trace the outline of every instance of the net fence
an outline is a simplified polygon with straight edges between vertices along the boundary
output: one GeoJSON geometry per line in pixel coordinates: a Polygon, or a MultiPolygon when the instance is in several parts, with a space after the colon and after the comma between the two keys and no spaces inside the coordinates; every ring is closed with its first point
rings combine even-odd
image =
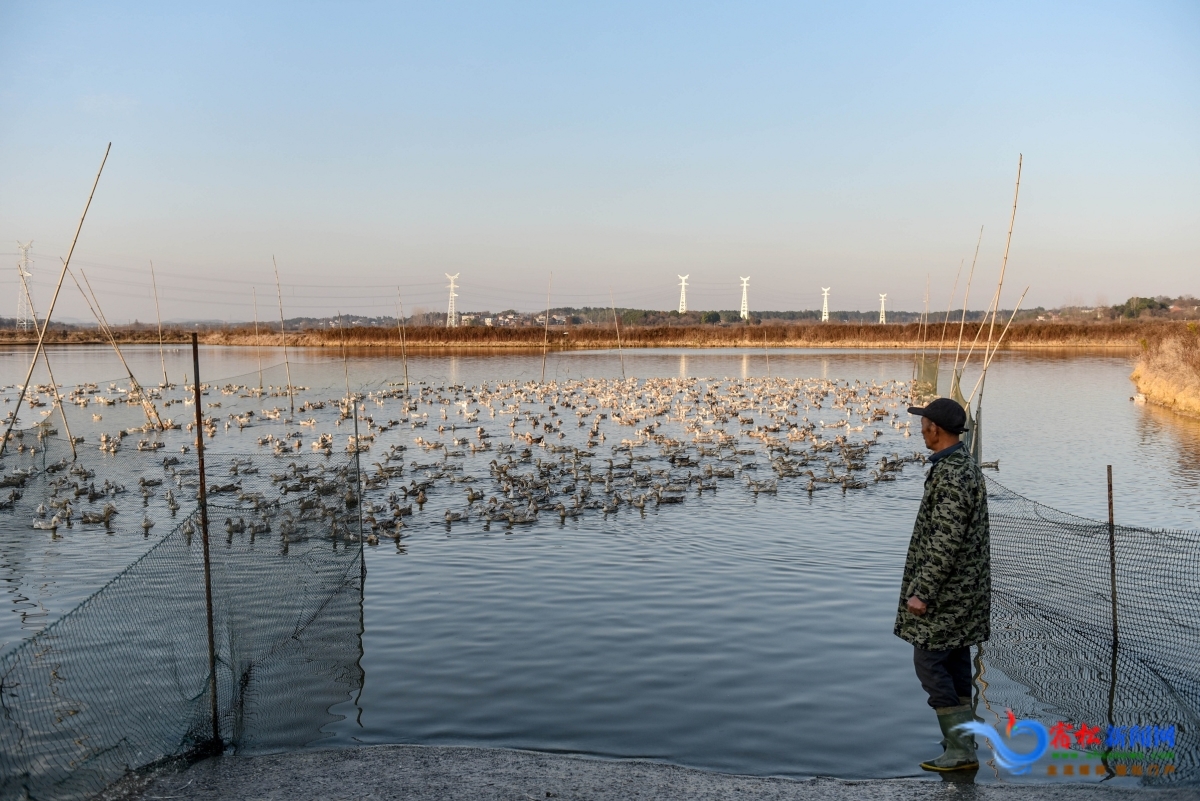
{"type": "MultiPolygon", "coordinates": [[[[14,519],[39,521],[55,538],[66,525],[79,537],[129,533],[130,565],[114,578],[105,577],[76,606],[0,657],[0,798],[89,798],[130,772],[167,760],[206,752],[213,743],[203,566],[196,495],[199,477],[194,454],[153,447],[154,437],[129,436],[119,458],[98,448],[80,449],[77,459],[49,421],[15,437],[0,478],[0,502],[14,519]]],[[[1143,776],[1148,783],[1200,782],[1200,682],[1195,664],[1200,648],[1200,533],[1118,526],[1060,513],[989,481],[993,571],[993,637],[984,647],[983,701],[999,716],[1006,707],[1021,716],[1114,728],[1125,739],[1111,751],[1130,752],[1135,735],[1173,725],[1172,772],[1143,776]]],[[[279,750],[312,743],[362,687],[363,579],[361,500],[374,479],[360,482],[355,453],[309,453],[264,446],[260,454],[207,454],[218,730],[222,744],[246,751],[279,750]]],[[[1103,766],[1115,773],[1122,761],[1116,755],[1103,766]]],[[[240,396],[230,391],[224,411],[240,396]]]]}
{"type": "Polygon", "coordinates": [[[1105,750],[1110,756],[1101,767],[1112,775],[1139,775],[1154,783],[1194,783],[1200,780],[1200,604],[1200,532],[1115,526],[1067,514],[1031,500],[989,481],[989,506],[992,533],[993,617],[992,639],[983,647],[984,661],[1006,675],[991,687],[984,671],[985,697],[995,711],[1010,707],[1018,717],[1061,721],[1074,749],[1105,750]],[[1093,735],[1079,736],[1082,723],[1093,735]]]}
{"type": "MultiPolygon", "coordinates": [[[[195,461],[152,451],[130,451],[116,461],[88,449],[70,462],[70,448],[42,428],[14,440],[25,447],[6,459],[3,494],[15,519],[42,521],[55,538],[72,526],[72,537],[105,536],[122,527],[141,533],[143,555],[71,610],[0,657],[0,798],[90,798],[132,771],[168,760],[211,751],[214,747],[204,571],[195,461]]],[[[361,658],[363,564],[359,526],[357,470],[354,457],[292,454],[257,461],[208,453],[211,578],[216,661],[215,679],[220,743],[242,750],[267,750],[301,746],[320,738],[337,704],[352,700],[362,683],[361,658]]]]}

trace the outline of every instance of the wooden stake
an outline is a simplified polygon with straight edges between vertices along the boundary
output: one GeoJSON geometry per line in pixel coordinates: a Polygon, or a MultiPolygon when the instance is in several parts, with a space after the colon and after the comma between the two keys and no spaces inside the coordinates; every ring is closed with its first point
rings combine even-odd
{"type": "Polygon", "coordinates": [[[15,424],[21,403],[27,391],[39,355],[43,353],[45,335],[52,316],[61,287],[88,210],[111,148],[111,141],[107,147],[83,211],[66,257],[63,262],[63,266],[45,318],[42,325],[33,357],[10,421],[3,438],[0,442],[0,457],[4,452],[12,430],[15,424]]]}

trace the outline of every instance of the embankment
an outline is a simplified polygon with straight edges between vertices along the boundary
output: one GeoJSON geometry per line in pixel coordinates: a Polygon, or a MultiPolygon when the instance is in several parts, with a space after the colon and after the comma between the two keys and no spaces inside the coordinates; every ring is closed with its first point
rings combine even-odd
{"type": "Polygon", "coordinates": [[[1200,417],[1200,327],[1195,322],[1167,331],[1157,331],[1140,342],[1143,352],[1131,377],[1147,401],[1190,416],[1200,417]]]}
{"type": "MultiPolygon", "coordinates": [[[[619,345],[629,348],[791,347],[796,348],[920,348],[923,337],[920,324],[871,324],[818,323],[766,324],[756,325],[646,326],[621,327],[619,345]]],[[[409,348],[542,348],[546,340],[552,350],[618,348],[618,334],[612,326],[552,326],[548,333],[541,327],[408,327],[403,334],[409,348]]],[[[1174,332],[1187,332],[1183,323],[1151,321],[1115,321],[1086,323],[1014,323],[1005,340],[1005,349],[1096,347],[1135,348],[1143,341],[1157,341],[1174,332]]],[[[346,329],[312,328],[286,331],[288,347],[340,347],[344,341],[349,347],[399,347],[402,333],[395,327],[354,327],[346,329]]],[[[276,347],[280,342],[280,331],[261,329],[257,335],[252,326],[177,328],[164,329],[164,341],[173,344],[187,343],[193,330],[199,331],[201,343],[212,345],[276,347]]],[[[105,341],[97,329],[77,328],[49,330],[46,341],[56,344],[97,344],[105,341]]],[[[150,326],[116,328],[115,334],[119,343],[157,344],[159,334],[150,326]]],[[[0,332],[0,343],[32,343],[37,339],[29,333],[9,329],[0,332]]],[[[987,330],[972,322],[964,327],[964,348],[977,338],[986,342],[987,330]]],[[[932,325],[925,329],[926,346],[936,348],[941,326],[932,325]]],[[[946,348],[953,348],[958,338],[957,325],[947,331],[946,348]]]]}

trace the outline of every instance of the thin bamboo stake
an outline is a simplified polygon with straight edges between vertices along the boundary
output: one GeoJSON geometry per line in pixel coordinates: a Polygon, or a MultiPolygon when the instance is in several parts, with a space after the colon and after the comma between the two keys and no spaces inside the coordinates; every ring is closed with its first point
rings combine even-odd
{"type": "MultiPolygon", "coordinates": [[[[58,386],[54,377],[48,357],[48,352],[43,350],[42,355],[50,380],[51,386],[54,392],[55,402],[58,407],[67,437],[71,447],[73,460],[77,458],[76,443],[71,433],[62,400],[62,396],[58,391],[58,386]]],[[[22,280],[23,289],[30,313],[35,321],[36,326],[37,314],[27,284],[22,280]]]]}
{"type": "Polygon", "coordinates": [[[403,310],[403,306],[399,287],[397,287],[398,321],[402,353],[402,360],[404,372],[405,388],[405,396],[407,401],[409,393],[409,380],[406,350],[406,343],[405,320],[403,310]]]}
{"type": "Polygon", "coordinates": [[[263,387],[261,342],[259,334],[259,324],[257,310],[256,287],[252,286],[252,290],[254,314],[255,334],[256,349],[258,357],[259,389],[260,393],[263,387]]]}
{"type": "MultiPolygon", "coordinates": [[[[1019,153],[1019,159],[1013,205],[999,279],[989,311],[991,319],[988,332],[988,339],[985,348],[985,358],[990,348],[1004,280],[1014,224],[1018,198],[1023,156],[1019,153]]],[[[968,360],[980,338],[983,328],[981,324],[966,360],[968,360]]],[[[985,314],[983,322],[988,323],[988,314],[985,314]]]]}
{"type": "Polygon", "coordinates": [[[962,316],[960,322],[960,329],[954,364],[955,381],[957,381],[957,371],[961,349],[965,325],[965,319],[968,307],[970,290],[973,280],[973,276],[977,262],[984,227],[982,224],[977,241],[977,244],[964,296],[962,316]]]}
{"type": "Polygon", "coordinates": [[[927,283],[924,298],[924,308],[922,316],[920,329],[921,333],[922,354],[924,356],[928,330],[929,308],[930,286],[931,276],[927,272],[927,283]]]}
{"type": "MultiPolygon", "coordinates": [[[[135,393],[140,402],[149,422],[157,425],[160,430],[166,430],[153,403],[132,372],[120,349],[111,326],[109,325],[96,296],[85,273],[81,268],[80,272],[91,296],[91,300],[88,304],[101,327],[102,332],[106,334],[119,359],[124,367],[130,381],[131,392],[135,393]]],[[[72,272],[72,277],[78,287],[78,281],[72,272]]]]}
{"type": "Polygon", "coordinates": [[[548,282],[547,303],[545,321],[542,371],[541,382],[543,385],[545,382],[545,376],[546,362],[548,343],[548,335],[550,316],[550,293],[552,281],[552,271],[548,282]]]}
{"type": "Polygon", "coordinates": [[[348,373],[348,360],[344,321],[342,314],[339,309],[338,314],[339,328],[343,360],[347,403],[350,399],[350,389],[348,373]]]}
{"type": "Polygon", "coordinates": [[[4,437],[0,442],[0,457],[4,452],[12,430],[16,422],[21,403],[27,391],[39,355],[44,352],[44,340],[68,266],[101,175],[111,148],[111,141],[107,147],[70,246],[44,321],[40,330],[38,340],[30,366],[4,437]]]}
{"type": "Polygon", "coordinates": [[[952,289],[952,293],[948,302],[947,310],[945,315],[943,328],[939,342],[938,357],[939,364],[943,349],[946,332],[948,328],[948,321],[957,288],[957,284],[961,277],[961,270],[965,260],[964,258],[960,263],[952,289]]]}
{"type": "Polygon", "coordinates": [[[976,384],[967,400],[968,404],[975,395],[975,391],[979,391],[979,399],[981,404],[986,376],[988,368],[995,355],[998,350],[1003,339],[1018,312],[1029,287],[1026,287],[1021,296],[1008,321],[1003,329],[1000,337],[985,358],[984,366],[980,376],[977,380],[976,384]]]}
{"type": "Polygon", "coordinates": [[[281,323],[281,345],[284,357],[286,374],[288,385],[288,392],[290,408],[290,418],[294,416],[294,396],[290,372],[290,364],[288,358],[286,344],[286,329],[283,310],[281,288],[277,265],[274,255],[272,255],[272,259],[276,281],[281,323]]]}
{"type": "Polygon", "coordinates": [[[156,309],[160,355],[160,360],[163,372],[163,387],[166,388],[169,382],[165,365],[165,357],[163,349],[163,340],[161,314],[157,292],[155,272],[151,259],[150,264],[156,309]]]}
{"type": "Polygon", "coordinates": [[[623,380],[625,379],[625,368],[623,360],[623,352],[620,334],[619,321],[615,309],[615,301],[610,288],[610,302],[613,314],[616,333],[623,380]]]}
{"type": "MultiPolygon", "coordinates": [[[[1014,198],[1006,240],[999,280],[996,292],[997,296],[996,304],[998,308],[1000,294],[1004,282],[1012,235],[1018,203],[1020,182],[1023,162],[1023,154],[1019,154],[1018,167],[1014,191],[1014,198]]],[[[994,308],[989,331],[989,343],[990,345],[995,324],[996,312],[994,308]]]]}

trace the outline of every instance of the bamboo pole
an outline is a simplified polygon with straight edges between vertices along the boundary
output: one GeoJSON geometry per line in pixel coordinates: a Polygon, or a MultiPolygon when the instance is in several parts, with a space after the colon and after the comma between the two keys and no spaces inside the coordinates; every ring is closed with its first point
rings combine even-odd
{"type": "Polygon", "coordinates": [[[945,315],[943,328],[939,342],[939,346],[937,358],[940,366],[940,360],[943,350],[945,337],[948,327],[948,323],[949,315],[952,309],[953,300],[956,294],[957,288],[957,284],[961,277],[961,270],[965,260],[964,258],[960,263],[952,289],[952,293],[948,302],[947,310],[945,315]]]}
{"type": "Polygon", "coordinates": [[[106,150],[75,232],[61,271],[44,321],[39,331],[38,340],[33,357],[10,421],[3,438],[0,442],[0,457],[4,454],[10,434],[16,422],[21,403],[27,391],[39,355],[43,353],[44,340],[68,266],[101,175],[111,148],[111,141],[106,150]]]}
{"type": "MultiPolygon", "coordinates": [[[[48,357],[48,352],[43,350],[42,355],[44,363],[48,373],[55,398],[55,402],[58,407],[67,437],[71,447],[73,460],[77,458],[76,444],[69,427],[69,423],[65,414],[65,408],[62,403],[62,396],[58,391],[58,387],[48,357]]],[[[31,294],[26,283],[22,279],[22,289],[25,295],[28,307],[36,325],[37,315],[31,294]]]]}
{"type": "Polygon", "coordinates": [[[995,344],[985,357],[984,366],[980,376],[972,392],[971,396],[967,399],[969,403],[974,396],[976,391],[979,391],[979,398],[981,403],[983,393],[982,389],[985,384],[986,374],[991,363],[1023,302],[1023,300],[1028,291],[1028,286],[1019,298],[1018,302],[995,344]]]}
{"type": "Polygon", "coordinates": [[[263,387],[261,342],[259,334],[259,324],[257,312],[257,308],[256,287],[252,286],[252,293],[254,314],[255,336],[256,349],[258,357],[259,389],[261,393],[263,387]]]}
{"type": "MultiPolygon", "coordinates": [[[[1000,275],[996,292],[996,307],[997,309],[1005,277],[1018,202],[1020,182],[1023,162],[1023,154],[1019,154],[1018,167],[1014,191],[1014,198],[1002,261],[1000,275]]],[[[990,326],[988,343],[990,344],[995,325],[996,311],[994,307],[990,326]]]]}
{"type": "Polygon", "coordinates": [[[163,349],[163,340],[161,314],[157,292],[155,272],[152,260],[150,260],[150,266],[152,277],[152,283],[156,308],[156,313],[160,354],[160,361],[162,366],[163,376],[163,387],[165,388],[169,385],[169,381],[165,364],[165,357],[163,349]]]}
{"type": "MultiPolygon", "coordinates": [[[[991,321],[989,327],[988,339],[985,345],[985,364],[975,388],[980,389],[980,405],[982,400],[982,388],[986,379],[987,368],[996,351],[991,347],[995,323],[1007,266],[1019,195],[1019,190],[1023,160],[1023,155],[1019,153],[1018,167],[1014,191],[1014,198],[1002,261],[1001,269],[991,308],[991,321]]],[[[977,342],[982,331],[982,324],[975,338],[977,342]]],[[[1010,326],[1017,309],[1015,309],[1008,323],[1010,326]]],[[[969,358],[974,349],[974,342],[967,358],[969,358]]],[[[1004,330],[1007,331],[1007,324],[1004,330]]]]}
{"type": "Polygon", "coordinates": [[[407,401],[409,394],[409,379],[406,349],[406,328],[402,301],[399,287],[397,287],[397,299],[398,317],[397,321],[400,335],[405,386],[405,396],[407,401]]]}
{"type": "Polygon", "coordinates": [[[283,310],[281,288],[277,265],[274,255],[272,255],[272,259],[276,281],[281,323],[281,346],[283,351],[288,388],[288,392],[290,408],[290,415],[289,420],[294,417],[294,396],[290,372],[290,364],[288,358],[286,344],[286,329],[283,310]]]}
{"type": "MultiPolygon", "coordinates": [[[[132,372],[119,347],[115,335],[102,310],[95,294],[85,273],[81,268],[80,273],[84,279],[84,283],[92,297],[90,302],[85,299],[101,327],[102,332],[108,336],[109,340],[124,368],[130,381],[131,392],[135,393],[140,402],[149,422],[157,425],[160,430],[166,430],[153,403],[132,372]]],[[[78,281],[72,272],[72,277],[78,287],[78,281]]],[[[84,289],[80,288],[81,294],[84,289]]]]}
{"type": "Polygon", "coordinates": [[[958,367],[965,326],[965,321],[968,307],[970,290],[973,280],[973,276],[977,262],[978,255],[981,243],[984,226],[981,226],[967,284],[965,290],[958,342],[955,355],[954,374],[954,381],[956,385],[958,381],[958,367]]]}
{"type": "Polygon", "coordinates": [[[615,301],[610,288],[610,302],[612,310],[616,332],[622,375],[622,379],[625,380],[625,368],[623,360],[623,352],[620,334],[619,321],[615,309],[615,301]]]}
{"type": "Polygon", "coordinates": [[[543,357],[541,383],[545,384],[545,377],[546,361],[548,345],[548,335],[550,316],[550,294],[552,282],[552,271],[548,282],[547,299],[544,334],[543,357]]]}

